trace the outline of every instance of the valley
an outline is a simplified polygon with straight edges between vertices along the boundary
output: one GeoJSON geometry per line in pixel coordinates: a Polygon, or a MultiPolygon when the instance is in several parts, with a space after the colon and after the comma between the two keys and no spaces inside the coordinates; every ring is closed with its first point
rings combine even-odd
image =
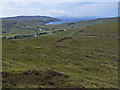
{"type": "Polygon", "coordinates": [[[118,88],[118,44],[118,18],[107,18],[97,19],[85,21],[79,21],[75,22],[65,23],[54,25],[44,25],[51,21],[60,21],[56,18],[46,17],[29,17],[19,16],[21,17],[3,19],[2,44],[2,58],[3,88],[118,88]]]}

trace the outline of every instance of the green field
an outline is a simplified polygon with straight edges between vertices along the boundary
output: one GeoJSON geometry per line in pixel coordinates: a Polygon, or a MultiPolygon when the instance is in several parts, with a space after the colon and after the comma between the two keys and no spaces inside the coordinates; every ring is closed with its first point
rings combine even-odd
{"type": "MultiPolygon", "coordinates": [[[[105,21],[101,23],[93,24],[85,26],[84,25],[80,26],[79,26],[76,21],[76,24],[72,26],[73,28],[66,31],[54,32],[53,33],[52,30],[48,30],[53,34],[49,35],[38,35],[37,37],[33,37],[18,39],[3,39],[2,44],[2,51],[3,55],[2,58],[2,62],[3,68],[2,66],[3,74],[3,88],[118,88],[118,33],[118,22],[116,22],[113,18],[112,20],[114,21],[105,21]]],[[[46,26],[45,27],[55,28],[55,25],[49,26],[44,25],[46,26]]],[[[60,25],[56,28],[60,29],[62,25],[60,25]]],[[[61,28],[66,28],[66,25],[61,28]]]]}
{"type": "Polygon", "coordinates": [[[59,21],[59,19],[45,16],[17,16],[19,17],[15,17],[3,18],[2,21],[2,32],[4,36],[8,35],[8,34],[12,35],[17,34],[22,35],[26,35],[26,34],[28,35],[35,34],[40,32],[40,28],[41,29],[45,31],[48,31],[48,27],[47,29],[44,24],[49,22],[52,21],[59,21]]]}

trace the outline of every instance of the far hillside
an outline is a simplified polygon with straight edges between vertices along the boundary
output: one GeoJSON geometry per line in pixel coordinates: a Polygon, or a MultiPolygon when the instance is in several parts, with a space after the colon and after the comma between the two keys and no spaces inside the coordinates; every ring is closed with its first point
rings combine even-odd
{"type": "Polygon", "coordinates": [[[105,36],[110,37],[117,37],[118,35],[118,22],[111,22],[107,23],[101,24],[96,24],[84,27],[67,30],[66,32],[55,32],[54,34],[57,36],[63,36],[78,37],[95,37],[93,36],[98,37],[98,36],[103,37],[107,37],[105,36]]]}
{"type": "MultiPolygon", "coordinates": [[[[97,24],[101,24],[113,22],[117,22],[118,21],[118,17],[114,17],[116,18],[100,18],[92,20],[85,21],[81,21],[69,23],[65,23],[57,25],[53,25],[51,26],[50,24],[51,27],[56,29],[57,27],[57,29],[60,28],[79,28],[92,25],[97,24]]],[[[48,26],[49,26],[49,25],[48,24],[48,26]]]]}
{"type": "Polygon", "coordinates": [[[18,16],[16,17],[12,17],[2,18],[3,35],[6,34],[4,35],[11,34],[22,34],[20,35],[29,34],[36,34],[34,33],[41,31],[39,30],[44,28],[40,27],[40,26],[45,24],[46,23],[53,21],[59,21],[59,19],[45,16],[18,16]]]}
{"type": "MultiPolygon", "coordinates": [[[[118,20],[117,16],[116,18],[103,18],[91,20],[85,21],[81,21],[69,23],[65,23],[56,25],[46,25],[46,23],[53,21],[59,21],[60,19],[44,16],[19,16],[17,17],[13,17],[3,18],[2,21],[3,24],[2,25],[3,28],[2,33],[3,34],[2,38],[14,39],[19,38],[30,37],[40,35],[53,35],[58,32],[60,31],[64,31],[64,30],[69,32],[70,30],[75,31],[77,29],[83,29],[89,26],[93,25],[109,23],[115,22],[119,21],[118,20]]],[[[61,32],[59,33],[63,33],[65,32],[61,32]]]]}

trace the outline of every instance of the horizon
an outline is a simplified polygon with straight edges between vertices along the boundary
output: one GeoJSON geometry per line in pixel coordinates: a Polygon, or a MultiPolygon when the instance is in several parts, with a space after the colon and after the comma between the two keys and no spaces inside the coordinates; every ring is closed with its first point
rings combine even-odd
{"type": "MultiPolygon", "coordinates": [[[[46,16],[46,17],[52,17],[52,18],[95,18],[96,19],[96,18],[116,18],[120,16],[111,16],[111,17],[110,16],[107,17],[107,16],[104,16],[104,17],[103,16],[99,16],[99,17],[98,16],[77,16],[77,17],[74,17],[74,16],[67,16],[65,15],[65,17],[63,17],[64,15],[63,16],[54,17],[54,16],[46,16]]],[[[36,17],[36,16],[42,17],[42,16],[39,15],[32,15],[31,16],[29,15],[29,16],[26,15],[19,15],[19,16],[8,16],[8,17],[0,17],[0,18],[12,18],[12,17],[36,17]]],[[[43,17],[44,17],[44,16],[43,17]]]]}
{"type": "Polygon", "coordinates": [[[64,15],[68,17],[82,17],[86,16],[91,17],[95,16],[96,17],[118,17],[118,3],[116,2],[42,2],[38,3],[34,2],[35,3],[27,2],[5,2],[3,3],[2,4],[2,16],[1,14],[0,18],[10,17],[23,16],[42,16],[57,17],[64,16],[64,15]],[[73,13],[74,11],[74,15],[73,13]]]}

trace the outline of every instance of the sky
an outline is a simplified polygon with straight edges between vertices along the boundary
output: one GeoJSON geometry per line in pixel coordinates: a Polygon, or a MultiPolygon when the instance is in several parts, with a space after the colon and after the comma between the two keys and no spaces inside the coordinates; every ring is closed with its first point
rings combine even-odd
{"type": "Polygon", "coordinates": [[[42,16],[47,16],[56,17],[65,15],[68,16],[72,17],[89,16],[106,17],[117,17],[118,15],[118,0],[103,0],[105,1],[99,0],[84,0],[84,3],[83,0],[76,0],[78,1],[73,0],[69,0],[69,3],[68,0],[64,0],[64,2],[61,0],[56,1],[54,0],[44,0],[44,2],[40,0],[39,1],[39,2],[36,0],[28,0],[30,1],[22,0],[3,0],[0,6],[1,11],[0,16],[1,17],[6,17],[19,16],[23,15],[24,16],[37,16],[35,15],[42,16]]]}

